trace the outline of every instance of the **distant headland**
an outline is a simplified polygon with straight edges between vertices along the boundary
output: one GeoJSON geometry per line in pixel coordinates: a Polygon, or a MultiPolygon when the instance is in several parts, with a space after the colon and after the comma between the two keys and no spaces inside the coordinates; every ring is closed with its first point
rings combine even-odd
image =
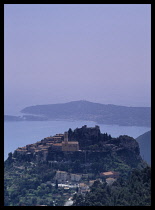
{"type": "Polygon", "coordinates": [[[25,115],[21,116],[15,116],[5,115],[4,118],[5,121],[19,121],[23,120],[28,121],[37,121],[58,120],[81,120],[94,121],[99,124],[105,124],[110,125],[115,124],[123,126],[143,126],[150,127],[151,125],[151,108],[149,107],[131,107],[108,104],[104,105],[106,104],[95,103],[83,100],[79,100],[81,101],[74,101],[66,103],[52,104],[42,105],[30,106],[23,109],[20,111],[25,115]]]}

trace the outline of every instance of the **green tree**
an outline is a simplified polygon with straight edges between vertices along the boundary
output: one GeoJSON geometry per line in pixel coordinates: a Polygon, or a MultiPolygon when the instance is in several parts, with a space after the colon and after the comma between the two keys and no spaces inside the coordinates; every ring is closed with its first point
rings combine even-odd
{"type": "Polygon", "coordinates": [[[80,193],[79,195],[75,194],[74,193],[73,200],[73,206],[84,206],[85,205],[84,202],[84,198],[80,193]]]}
{"type": "Polygon", "coordinates": [[[38,198],[34,197],[32,199],[32,205],[36,205],[37,203],[37,199],[38,198]]]}

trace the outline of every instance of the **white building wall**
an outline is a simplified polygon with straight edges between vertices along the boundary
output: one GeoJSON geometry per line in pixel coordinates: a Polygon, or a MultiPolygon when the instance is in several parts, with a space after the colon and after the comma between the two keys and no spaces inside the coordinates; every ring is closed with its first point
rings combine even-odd
{"type": "Polygon", "coordinates": [[[81,179],[81,175],[73,174],[71,174],[71,181],[77,181],[77,182],[81,179]]]}
{"type": "Polygon", "coordinates": [[[61,171],[57,171],[55,179],[56,179],[60,182],[64,182],[68,180],[68,173],[66,172],[61,171]]]}

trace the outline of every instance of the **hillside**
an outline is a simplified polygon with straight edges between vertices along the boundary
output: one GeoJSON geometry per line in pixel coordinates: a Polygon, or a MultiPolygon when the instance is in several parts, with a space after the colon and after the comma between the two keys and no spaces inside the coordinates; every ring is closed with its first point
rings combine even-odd
{"type": "Polygon", "coordinates": [[[151,168],[149,167],[145,167],[147,168],[141,170],[137,170],[137,169],[132,171],[127,180],[125,179],[120,178],[111,185],[109,185],[105,183],[101,183],[100,181],[96,181],[90,189],[90,191],[86,195],[76,194],[73,197],[73,205],[71,206],[151,206],[151,168]]]}
{"type": "Polygon", "coordinates": [[[143,159],[150,165],[151,165],[151,130],[143,134],[136,138],[136,140],[139,144],[140,148],[140,153],[143,159]]]}
{"type": "Polygon", "coordinates": [[[7,159],[4,163],[4,182],[5,206],[15,206],[26,205],[24,206],[46,205],[50,206],[57,205],[64,205],[64,202],[76,192],[85,192],[89,191],[90,185],[95,180],[99,178],[103,180],[103,182],[107,181],[106,177],[102,177],[103,172],[113,174],[113,181],[116,181],[118,176],[127,179],[133,169],[141,170],[148,166],[142,159],[140,155],[139,146],[136,140],[128,136],[120,136],[116,138],[112,138],[109,134],[100,132],[99,126],[91,127],[87,127],[86,125],[82,127],[74,130],[69,129],[67,133],[68,135],[68,139],[66,143],[65,136],[67,134],[57,134],[54,136],[47,137],[33,144],[27,145],[16,149],[13,154],[10,152],[7,159]],[[68,150],[63,151],[63,145],[67,144],[71,146],[68,150]],[[71,147],[78,142],[79,148],[71,147]],[[56,179],[56,174],[60,174],[61,176],[56,179]],[[65,183],[66,176],[70,176],[71,178],[66,180],[65,183]]]}
{"type": "Polygon", "coordinates": [[[133,126],[150,126],[150,107],[132,107],[120,106],[108,104],[108,105],[96,103],[94,103],[86,101],[73,101],[73,102],[58,104],[39,105],[27,107],[20,111],[22,112],[22,113],[34,115],[38,115],[46,118],[49,120],[62,119],[83,120],[94,121],[98,123],[105,124],[113,124],[133,126]]]}

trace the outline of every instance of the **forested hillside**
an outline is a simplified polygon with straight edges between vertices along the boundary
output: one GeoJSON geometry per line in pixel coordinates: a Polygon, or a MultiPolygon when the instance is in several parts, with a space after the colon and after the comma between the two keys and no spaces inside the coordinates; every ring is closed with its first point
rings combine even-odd
{"type": "Polygon", "coordinates": [[[124,179],[120,178],[115,182],[111,185],[107,185],[104,181],[102,184],[100,181],[96,181],[91,188],[90,192],[89,192],[84,196],[80,194],[80,195],[75,194],[73,198],[74,204],[73,202],[73,206],[150,206],[151,204],[151,168],[149,167],[144,168],[146,169],[140,170],[133,170],[127,179],[124,179]]]}

